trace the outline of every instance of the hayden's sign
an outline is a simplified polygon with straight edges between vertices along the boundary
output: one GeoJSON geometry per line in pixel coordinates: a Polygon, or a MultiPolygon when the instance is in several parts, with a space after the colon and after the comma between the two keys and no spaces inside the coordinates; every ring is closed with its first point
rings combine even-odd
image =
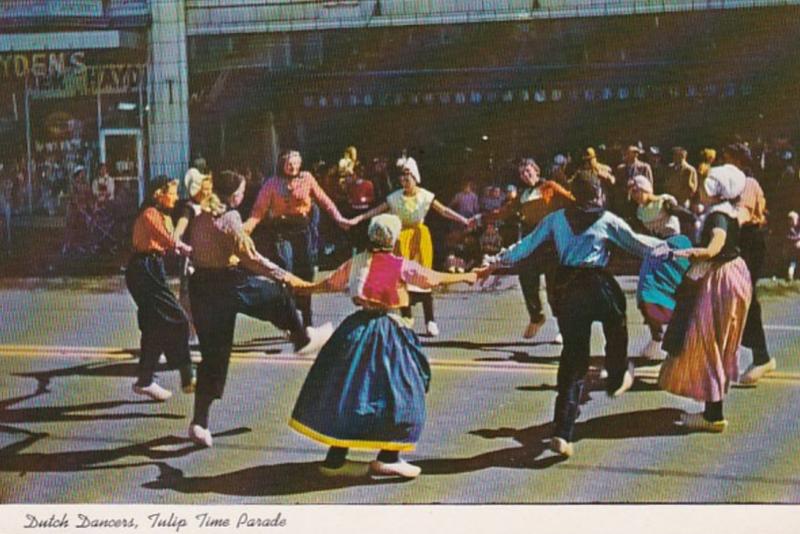
{"type": "Polygon", "coordinates": [[[12,79],[23,79],[30,75],[36,78],[64,75],[68,70],[85,67],[86,52],[82,51],[72,52],[25,52],[0,54],[0,81],[12,79]]]}
{"type": "Polygon", "coordinates": [[[136,91],[145,83],[146,65],[142,64],[109,64],[107,65],[92,65],[70,70],[62,75],[56,75],[40,78],[34,78],[30,88],[30,97],[39,99],[94,95],[99,94],[122,94],[136,91]]]}

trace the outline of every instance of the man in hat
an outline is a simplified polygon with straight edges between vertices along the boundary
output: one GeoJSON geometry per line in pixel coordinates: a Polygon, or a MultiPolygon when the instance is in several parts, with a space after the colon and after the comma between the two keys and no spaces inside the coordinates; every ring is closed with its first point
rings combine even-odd
{"type": "Polygon", "coordinates": [[[681,147],[677,146],[672,149],[672,163],[669,164],[664,187],[665,193],[669,194],[675,198],[681,206],[688,207],[692,197],[695,195],[698,188],[698,175],[697,170],[686,161],[687,155],[687,151],[681,147]]]}

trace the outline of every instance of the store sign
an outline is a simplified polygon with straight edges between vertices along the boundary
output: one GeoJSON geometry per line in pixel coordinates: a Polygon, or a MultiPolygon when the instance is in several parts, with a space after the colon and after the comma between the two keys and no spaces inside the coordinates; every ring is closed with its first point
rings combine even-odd
{"type": "Polygon", "coordinates": [[[146,64],[109,64],[107,65],[93,65],[71,70],[61,75],[57,75],[40,78],[34,78],[30,87],[31,98],[38,99],[64,98],[102,94],[125,94],[138,91],[145,82],[146,72],[146,64]]]}
{"type": "Polygon", "coordinates": [[[101,17],[103,13],[103,2],[99,0],[71,0],[67,1],[57,0],[4,0],[0,5],[0,18],[23,18],[60,16],[71,17],[101,17]]]}
{"type": "Polygon", "coordinates": [[[85,60],[86,54],[83,50],[73,52],[36,52],[0,54],[0,81],[12,79],[23,79],[30,75],[36,78],[64,75],[68,70],[85,68],[85,60]]]}

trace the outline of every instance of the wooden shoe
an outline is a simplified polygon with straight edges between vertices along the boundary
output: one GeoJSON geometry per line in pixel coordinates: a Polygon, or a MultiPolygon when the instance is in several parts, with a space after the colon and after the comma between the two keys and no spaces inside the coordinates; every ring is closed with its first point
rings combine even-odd
{"type": "Polygon", "coordinates": [[[570,457],[574,455],[574,450],[573,443],[567,441],[562,438],[553,436],[551,439],[550,444],[550,450],[562,456],[566,457],[570,457]]]}
{"type": "Polygon", "coordinates": [[[376,460],[369,463],[369,473],[374,476],[397,476],[405,478],[416,478],[421,472],[421,468],[417,466],[408,463],[403,460],[399,460],[398,462],[386,463],[376,460]]]}
{"type": "Polygon", "coordinates": [[[721,433],[728,427],[728,421],[724,419],[719,421],[709,421],[704,418],[702,413],[696,413],[692,414],[681,414],[681,425],[688,429],[717,433],[721,433]]]}
{"type": "Polygon", "coordinates": [[[133,392],[139,395],[147,396],[156,401],[162,402],[167,400],[172,397],[172,392],[160,386],[156,382],[152,382],[149,386],[144,387],[138,386],[134,384],[132,388],[133,392]]]}
{"type": "Polygon", "coordinates": [[[191,441],[196,444],[210,449],[213,445],[213,440],[210,431],[196,424],[191,424],[188,431],[188,436],[191,441]]]}

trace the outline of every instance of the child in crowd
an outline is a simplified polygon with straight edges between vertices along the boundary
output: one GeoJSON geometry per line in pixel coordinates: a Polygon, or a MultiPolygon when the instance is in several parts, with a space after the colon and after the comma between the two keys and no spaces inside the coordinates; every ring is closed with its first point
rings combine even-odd
{"type": "Polygon", "coordinates": [[[408,304],[408,289],[410,285],[429,289],[438,285],[477,281],[474,273],[448,274],[432,271],[415,262],[392,253],[402,230],[400,218],[385,213],[372,219],[368,228],[370,249],[353,257],[325,279],[298,291],[303,292],[346,291],[360,309],[345,319],[319,353],[300,392],[289,423],[294,430],[331,448],[320,470],[326,475],[367,474],[355,466],[348,466],[345,459],[349,448],[380,450],[376,460],[369,464],[369,473],[375,476],[396,476],[411,479],[419,475],[421,469],[400,459],[399,452],[413,450],[420,436],[425,419],[425,395],[429,387],[430,369],[418,337],[399,313],[400,309],[408,304]]]}

